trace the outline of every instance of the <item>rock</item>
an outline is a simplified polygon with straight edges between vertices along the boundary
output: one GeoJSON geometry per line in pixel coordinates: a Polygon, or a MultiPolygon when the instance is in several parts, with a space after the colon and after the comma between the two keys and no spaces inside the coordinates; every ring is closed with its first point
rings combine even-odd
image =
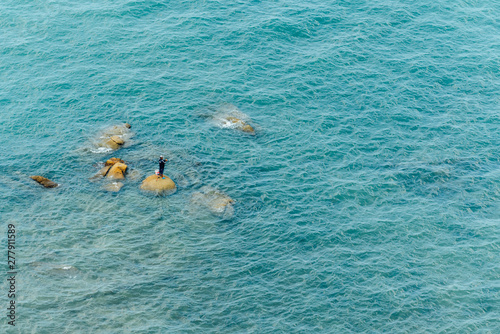
{"type": "Polygon", "coordinates": [[[174,182],[167,176],[163,179],[158,175],[152,175],[144,179],[140,187],[143,190],[155,192],[159,194],[172,193],[176,192],[176,186],[174,182]]]}
{"type": "MultiPolygon", "coordinates": [[[[98,171],[91,179],[96,179],[107,176],[111,169],[115,164],[119,163],[123,164],[125,162],[121,159],[117,158],[110,158],[112,159],[108,159],[105,163],[105,166],[98,171]]],[[[113,171],[113,174],[115,174],[115,171],[113,171]]],[[[119,175],[118,178],[121,178],[119,175]]],[[[123,169],[123,165],[121,168],[123,169]]]]}
{"type": "Polygon", "coordinates": [[[105,166],[111,166],[119,162],[119,163],[123,163],[125,162],[121,159],[117,158],[112,158],[108,159],[105,163],[105,166]]]}
{"type": "Polygon", "coordinates": [[[246,133],[251,135],[255,135],[255,130],[249,123],[250,120],[248,116],[242,112],[235,106],[231,104],[223,104],[219,107],[214,109],[208,108],[214,110],[214,113],[202,116],[209,119],[212,124],[220,128],[226,128],[238,130],[246,133]]]}
{"type": "Polygon", "coordinates": [[[134,180],[139,180],[141,177],[141,172],[135,169],[131,169],[133,170],[127,170],[127,179],[134,180]]]}
{"type": "Polygon", "coordinates": [[[106,148],[116,150],[122,147],[128,139],[132,138],[132,133],[130,130],[131,126],[127,123],[124,124],[112,126],[103,130],[95,142],[95,145],[100,148],[106,148]]]}
{"type": "Polygon", "coordinates": [[[55,275],[60,276],[76,277],[80,273],[80,269],[70,265],[51,263],[38,262],[34,262],[28,265],[33,268],[32,269],[37,271],[41,274],[55,275]]]}
{"type": "Polygon", "coordinates": [[[99,170],[91,179],[91,180],[96,179],[98,179],[106,176],[112,166],[105,166],[99,170]]]}
{"type": "Polygon", "coordinates": [[[112,166],[108,165],[109,166],[105,166],[96,174],[101,176],[103,177],[107,175],[112,166]]]}
{"type": "Polygon", "coordinates": [[[206,186],[201,188],[199,192],[194,193],[191,198],[192,203],[206,208],[213,214],[224,219],[231,219],[234,215],[234,209],[233,205],[235,202],[234,200],[222,192],[212,187],[206,186]]]}
{"type": "Polygon", "coordinates": [[[241,119],[235,117],[229,116],[223,118],[223,122],[225,122],[226,123],[221,127],[232,128],[248,133],[255,136],[255,132],[254,128],[241,119]]]}
{"type": "Polygon", "coordinates": [[[130,132],[131,125],[127,123],[124,123],[126,124],[112,126],[107,128],[103,130],[103,136],[112,137],[110,136],[116,135],[120,135],[129,134],[130,132]]]}
{"type": "Polygon", "coordinates": [[[106,191],[114,192],[118,192],[124,185],[123,183],[119,182],[111,182],[113,183],[109,183],[103,186],[106,191]]]}
{"type": "Polygon", "coordinates": [[[126,164],[118,162],[119,163],[115,163],[109,170],[106,176],[107,178],[118,179],[124,179],[125,177],[125,173],[127,169],[128,166],[126,164]]]}
{"type": "Polygon", "coordinates": [[[110,138],[107,139],[103,140],[99,145],[99,146],[109,148],[115,150],[119,149],[122,146],[118,144],[110,138]]]}
{"type": "Polygon", "coordinates": [[[114,135],[116,136],[111,136],[110,139],[119,145],[123,145],[125,143],[123,139],[121,137],[114,135]]]}
{"type": "Polygon", "coordinates": [[[121,137],[115,135],[108,138],[103,141],[101,146],[104,146],[115,150],[120,148],[125,142],[124,141],[121,137]]]}
{"type": "Polygon", "coordinates": [[[44,177],[40,176],[30,176],[30,178],[34,180],[46,188],[53,188],[58,186],[58,184],[44,177]]]}
{"type": "Polygon", "coordinates": [[[240,129],[244,132],[248,133],[252,135],[255,135],[255,131],[253,127],[247,124],[245,125],[240,129]]]}
{"type": "Polygon", "coordinates": [[[49,272],[49,273],[61,275],[61,274],[70,275],[75,275],[79,273],[79,269],[73,266],[69,265],[54,265],[52,269],[49,272]]]}

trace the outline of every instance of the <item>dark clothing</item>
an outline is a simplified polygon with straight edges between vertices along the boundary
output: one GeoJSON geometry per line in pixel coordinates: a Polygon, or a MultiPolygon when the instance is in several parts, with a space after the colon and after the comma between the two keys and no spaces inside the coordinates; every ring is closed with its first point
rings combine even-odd
{"type": "Polygon", "coordinates": [[[166,160],[163,159],[159,159],[159,174],[162,175],[163,175],[163,173],[165,165],[166,160]]]}

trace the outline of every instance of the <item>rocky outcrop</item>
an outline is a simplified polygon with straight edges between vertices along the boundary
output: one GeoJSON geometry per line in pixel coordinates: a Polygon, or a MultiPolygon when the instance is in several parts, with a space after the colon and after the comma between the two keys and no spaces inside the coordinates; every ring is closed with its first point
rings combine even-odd
{"type": "Polygon", "coordinates": [[[215,215],[224,219],[231,219],[234,215],[234,209],[233,205],[235,201],[227,195],[219,190],[209,186],[206,186],[201,188],[199,192],[194,193],[191,198],[191,202],[204,208],[209,210],[209,212],[215,215]]]}
{"type": "Polygon", "coordinates": [[[114,150],[116,150],[120,148],[125,142],[123,139],[118,136],[112,136],[107,139],[102,141],[102,146],[110,148],[114,150]]]}
{"type": "Polygon", "coordinates": [[[131,125],[127,123],[124,124],[112,126],[108,128],[103,130],[100,135],[96,142],[96,146],[109,149],[116,150],[120,148],[125,144],[127,140],[131,138],[132,134],[130,130],[131,125]]]}
{"type": "Polygon", "coordinates": [[[143,190],[160,194],[170,194],[176,192],[176,185],[169,177],[165,176],[162,178],[158,175],[152,175],[144,179],[140,187],[143,190]]]}
{"type": "Polygon", "coordinates": [[[105,162],[105,166],[98,171],[91,179],[97,179],[102,178],[107,176],[111,178],[123,179],[127,170],[127,166],[122,159],[112,157],[105,162]],[[122,164],[117,167],[112,171],[113,167],[117,164],[122,164]]]}
{"type": "Polygon", "coordinates": [[[118,162],[119,163],[115,163],[109,170],[106,175],[107,178],[116,179],[123,179],[125,178],[125,174],[128,167],[126,164],[118,162]]]}
{"type": "MultiPolygon", "coordinates": [[[[92,180],[106,178],[106,179],[117,180],[125,179],[125,175],[128,169],[128,167],[122,159],[116,158],[112,158],[107,160],[104,167],[93,177],[91,178],[92,180]]],[[[124,186],[123,182],[115,181],[113,182],[106,183],[103,185],[103,189],[110,192],[118,192],[124,186]]]]}
{"type": "Polygon", "coordinates": [[[125,162],[121,159],[117,158],[115,158],[114,157],[109,159],[105,162],[105,166],[110,166],[115,165],[113,164],[120,162],[118,163],[123,163],[125,162]]]}
{"type": "Polygon", "coordinates": [[[107,191],[112,192],[118,192],[124,185],[123,183],[119,182],[113,182],[111,183],[106,184],[102,187],[107,191]]]}
{"type": "Polygon", "coordinates": [[[53,188],[58,186],[58,184],[44,177],[40,176],[30,176],[30,178],[34,180],[46,188],[53,188]]]}

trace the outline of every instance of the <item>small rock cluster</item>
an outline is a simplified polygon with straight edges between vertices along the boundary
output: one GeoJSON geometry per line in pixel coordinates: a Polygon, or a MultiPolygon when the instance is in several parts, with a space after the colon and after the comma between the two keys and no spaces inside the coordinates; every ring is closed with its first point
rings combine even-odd
{"type": "MultiPolygon", "coordinates": [[[[95,175],[93,179],[100,178],[106,178],[112,180],[120,180],[125,179],[125,175],[128,167],[122,159],[116,158],[111,158],[105,162],[105,166],[95,175]]],[[[108,191],[115,192],[119,191],[123,187],[124,183],[114,181],[104,185],[104,189],[108,191]]]]}
{"type": "MultiPolygon", "coordinates": [[[[231,218],[234,214],[234,210],[233,205],[235,201],[222,192],[209,186],[201,187],[199,192],[194,193],[191,198],[191,202],[197,205],[205,208],[211,213],[219,217],[226,219],[231,218]]],[[[108,181],[103,187],[106,191],[117,192],[125,185],[118,180],[124,180],[128,170],[128,166],[122,159],[116,158],[111,158],[104,163],[104,167],[101,168],[92,179],[104,179],[108,181]]],[[[238,130],[251,135],[255,135],[255,129],[243,119],[246,116],[233,105],[225,105],[224,113],[216,115],[211,118],[215,125],[222,128],[229,128],[238,130]]],[[[132,126],[127,123],[107,128],[101,133],[95,142],[96,147],[114,150],[120,149],[132,135],[130,130],[132,126]]],[[[162,177],[158,175],[149,175],[141,184],[140,189],[160,195],[171,194],[176,191],[176,184],[167,176],[162,177]]],[[[31,176],[31,178],[46,188],[53,188],[58,186],[58,184],[42,176],[31,176]]]]}
{"type": "Polygon", "coordinates": [[[130,128],[131,130],[131,126],[129,123],[125,123],[125,124],[113,126],[109,128],[105,129],[96,142],[96,146],[101,147],[108,148],[114,150],[120,149],[125,143],[127,139],[129,139],[131,135],[130,128]]]}

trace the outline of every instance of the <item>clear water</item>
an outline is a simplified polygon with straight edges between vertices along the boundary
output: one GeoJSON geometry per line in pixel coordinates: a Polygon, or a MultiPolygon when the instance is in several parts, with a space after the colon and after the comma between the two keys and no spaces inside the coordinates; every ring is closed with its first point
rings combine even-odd
{"type": "MultiPolygon", "coordinates": [[[[0,183],[1,243],[5,249],[7,223],[17,225],[18,294],[17,327],[2,324],[2,331],[25,333],[500,333],[500,215],[500,140],[499,133],[500,51],[499,1],[248,1],[6,1],[0,2],[0,183]],[[99,163],[114,156],[124,159],[141,177],[126,180],[120,193],[106,193],[99,182],[89,182],[99,163]],[[220,189],[236,201],[234,217],[226,221],[191,205],[190,196],[204,185],[220,189]],[[89,144],[102,128],[127,121],[136,133],[128,147],[113,153],[95,153],[89,144]],[[203,114],[227,102],[237,107],[250,118],[257,136],[215,126],[203,114]],[[178,192],[168,197],[149,196],[138,191],[142,178],[154,172],[159,153],[169,158],[165,172],[178,184],[178,192]],[[27,177],[34,174],[45,175],[62,185],[55,189],[44,189],[27,177]]],[[[7,308],[7,282],[1,283],[3,307],[7,308]]]]}

